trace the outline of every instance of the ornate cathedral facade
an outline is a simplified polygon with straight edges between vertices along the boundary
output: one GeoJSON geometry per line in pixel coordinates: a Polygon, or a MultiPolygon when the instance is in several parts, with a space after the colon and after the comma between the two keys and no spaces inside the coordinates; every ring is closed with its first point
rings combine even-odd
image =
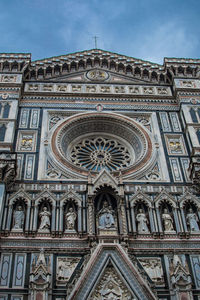
{"type": "Polygon", "coordinates": [[[200,300],[200,59],[165,58],[162,65],[97,49],[81,52],[33,61],[30,54],[0,54],[0,243],[1,247],[0,274],[0,300],[193,300],[200,300]]]}

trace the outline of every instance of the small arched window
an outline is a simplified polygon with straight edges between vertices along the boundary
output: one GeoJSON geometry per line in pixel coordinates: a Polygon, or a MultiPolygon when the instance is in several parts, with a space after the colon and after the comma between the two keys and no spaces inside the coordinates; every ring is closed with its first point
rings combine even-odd
{"type": "Polygon", "coordinates": [[[193,122],[196,123],[198,123],[198,121],[195,110],[192,108],[190,110],[190,114],[193,122]]]}
{"type": "Polygon", "coordinates": [[[10,109],[10,105],[8,103],[4,106],[3,117],[4,118],[8,118],[9,116],[10,109]]]}
{"type": "Polygon", "coordinates": [[[6,128],[5,124],[1,124],[3,125],[0,125],[0,141],[4,141],[5,138],[6,128]]]}

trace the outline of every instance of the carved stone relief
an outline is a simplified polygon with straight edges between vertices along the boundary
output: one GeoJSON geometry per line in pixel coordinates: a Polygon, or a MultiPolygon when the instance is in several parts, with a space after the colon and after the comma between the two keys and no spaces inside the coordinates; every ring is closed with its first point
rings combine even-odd
{"type": "Polygon", "coordinates": [[[136,299],[128,289],[124,282],[121,279],[118,275],[113,266],[108,266],[105,270],[103,275],[97,285],[94,292],[92,294],[88,299],[89,300],[109,300],[113,299],[118,300],[124,300],[124,299],[128,300],[132,300],[136,299]]]}
{"type": "Polygon", "coordinates": [[[108,79],[109,75],[108,73],[102,70],[94,69],[96,70],[91,70],[86,73],[86,77],[91,80],[99,81],[103,81],[107,79],[108,79]]]}
{"type": "MultiPolygon", "coordinates": [[[[115,85],[113,84],[106,85],[100,84],[95,84],[91,82],[91,85],[85,84],[55,84],[57,83],[51,84],[44,84],[40,83],[38,84],[26,83],[25,88],[25,92],[39,92],[68,93],[88,93],[111,94],[115,94],[134,95],[132,94],[139,95],[145,95],[147,96],[156,95],[160,97],[172,96],[171,91],[169,87],[162,88],[153,86],[152,87],[146,86],[120,85],[122,84],[115,85]]],[[[109,78],[109,74],[104,71],[96,70],[90,70],[86,76],[88,80],[95,81],[103,81],[109,78]]]]}
{"type": "Polygon", "coordinates": [[[3,82],[8,83],[12,82],[12,83],[16,82],[17,78],[17,75],[3,75],[2,74],[1,79],[0,81],[3,82]]]}
{"type": "Polygon", "coordinates": [[[57,264],[56,275],[56,279],[57,285],[62,285],[66,284],[69,280],[71,276],[78,264],[81,258],[79,257],[57,257],[57,264]]]}
{"type": "Polygon", "coordinates": [[[158,284],[163,284],[164,282],[163,270],[161,260],[160,258],[156,258],[152,257],[154,258],[140,258],[139,261],[148,275],[151,279],[154,282],[158,284]]]}

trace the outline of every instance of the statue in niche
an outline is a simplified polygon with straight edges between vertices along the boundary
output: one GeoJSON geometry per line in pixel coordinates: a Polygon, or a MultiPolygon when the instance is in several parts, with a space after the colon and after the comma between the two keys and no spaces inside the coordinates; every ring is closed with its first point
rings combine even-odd
{"type": "Polygon", "coordinates": [[[194,232],[195,231],[199,231],[198,219],[197,215],[193,212],[192,208],[190,208],[188,214],[186,216],[187,224],[189,225],[190,231],[194,232]]]}
{"type": "Polygon", "coordinates": [[[163,214],[162,213],[162,218],[164,226],[164,231],[169,232],[170,232],[174,231],[173,222],[173,220],[170,214],[169,214],[167,209],[165,207],[163,214]]]}
{"type": "Polygon", "coordinates": [[[75,223],[77,216],[77,215],[74,211],[72,207],[70,207],[68,211],[65,215],[65,222],[66,230],[75,230],[75,223]]]}
{"type": "Polygon", "coordinates": [[[24,212],[22,206],[18,206],[14,212],[13,217],[13,229],[18,230],[16,229],[22,230],[24,225],[24,218],[25,220],[24,212]]]}
{"type": "Polygon", "coordinates": [[[109,229],[117,227],[115,225],[114,215],[114,211],[113,211],[111,206],[109,206],[108,202],[106,200],[103,202],[103,206],[102,208],[99,212],[98,214],[99,222],[99,226],[97,226],[101,229],[109,229]]]}
{"type": "Polygon", "coordinates": [[[40,225],[39,228],[40,231],[48,231],[49,233],[50,227],[50,218],[51,214],[48,210],[47,207],[43,207],[43,210],[39,215],[41,219],[40,225]]]}
{"type": "Polygon", "coordinates": [[[148,225],[146,224],[148,224],[148,220],[145,214],[142,209],[139,209],[139,213],[137,214],[136,219],[138,223],[138,233],[149,233],[148,225]]]}

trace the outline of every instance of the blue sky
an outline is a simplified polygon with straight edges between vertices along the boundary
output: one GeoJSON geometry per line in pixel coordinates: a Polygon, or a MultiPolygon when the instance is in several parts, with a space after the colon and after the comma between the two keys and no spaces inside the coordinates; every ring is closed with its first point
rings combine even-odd
{"type": "Polygon", "coordinates": [[[98,48],[162,64],[164,57],[186,57],[199,58],[200,46],[200,0],[194,0],[102,0],[0,0],[0,52],[27,52],[32,54],[32,60],[40,59],[94,48],[94,35],[98,36],[98,48]]]}

